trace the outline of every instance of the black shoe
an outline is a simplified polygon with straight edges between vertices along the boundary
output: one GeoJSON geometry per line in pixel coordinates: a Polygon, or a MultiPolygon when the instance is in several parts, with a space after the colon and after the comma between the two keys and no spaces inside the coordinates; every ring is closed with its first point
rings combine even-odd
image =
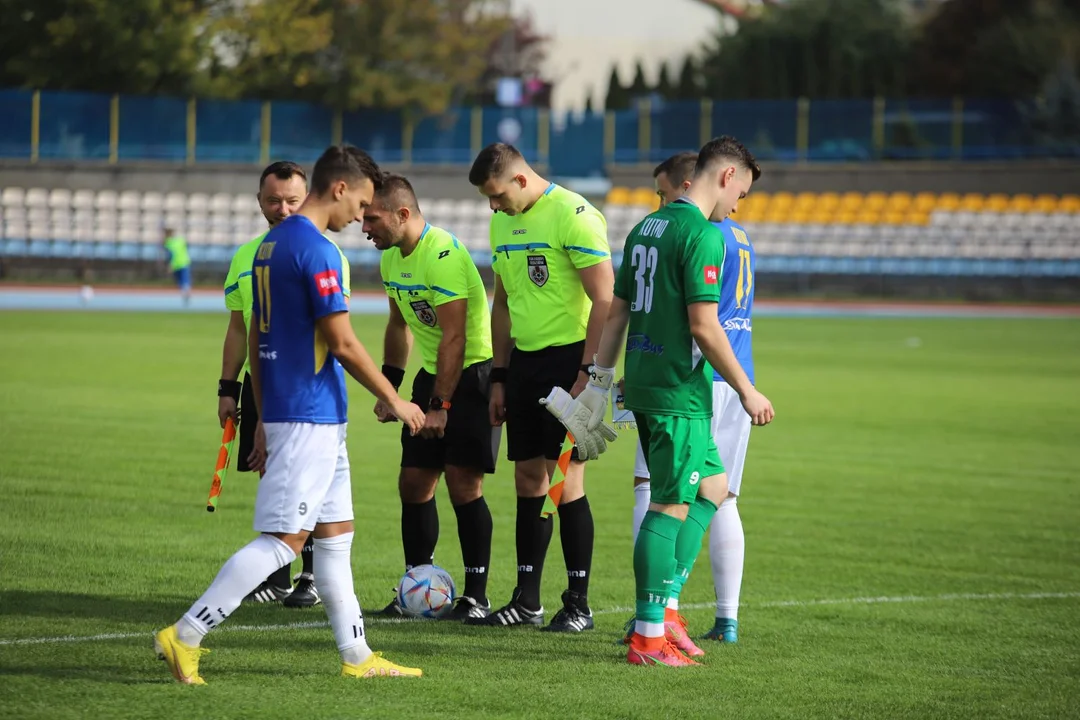
{"type": "Polygon", "coordinates": [[[291,594],[281,602],[285,607],[296,608],[307,608],[320,604],[321,600],[315,585],[313,576],[308,573],[302,573],[296,577],[296,584],[291,594]]]}
{"type": "Polygon", "coordinates": [[[553,618],[549,625],[540,629],[543,631],[554,632],[580,632],[594,628],[593,616],[588,606],[586,597],[577,593],[567,590],[562,595],[563,607],[553,618]]]}
{"type": "Polygon", "coordinates": [[[520,604],[519,599],[521,593],[520,588],[515,588],[510,602],[499,610],[484,617],[469,617],[463,623],[467,625],[491,626],[502,627],[518,625],[530,625],[543,626],[543,608],[534,611],[526,608],[520,604]]]}
{"type": "Polygon", "coordinates": [[[244,598],[243,602],[268,603],[280,602],[291,594],[293,588],[280,588],[271,584],[267,581],[264,581],[254,590],[249,595],[244,598]]]}
{"type": "Polygon", "coordinates": [[[374,616],[388,618],[404,618],[406,617],[401,608],[396,593],[394,598],[387,606],[380,610],[373,613],[374,616]]]}
{"type": "Polygon", "coordinates": [[[439,618],[440,620],[466,621],[473,618],[482,619],[488,617],[491,613],[490,601],[486,601],[484,605],[479,604],[475,599],[467,596],[458,597],[452,610],[439,618]]]}

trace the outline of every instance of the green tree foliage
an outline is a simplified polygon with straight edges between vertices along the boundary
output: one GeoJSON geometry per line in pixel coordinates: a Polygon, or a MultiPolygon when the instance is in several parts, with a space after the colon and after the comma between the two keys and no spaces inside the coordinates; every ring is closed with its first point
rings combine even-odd
{"type": "Polygon", "coordinates": [[[666,61],[661,64],[658,79],[655,90],[657,94],[666,99],[674,99],[676,91],[676,87],[672,81],[670,75],[669,67],[666,61]]]}
{"type": "Polygon", "coordinates": [[[629,108],[629,94],[628,89],[622,85],[619,75],[617,66],[613,65],[611,71],[604,107],[607,110],[622,110],[629,108]]]}
{"type": "Polygon", "coordinates": [[[25,87],[147,94],[152,93],[187,94],[203,90],[201,68],[210,40],[205,30],[209,2],[199,0],[0,0],[0,83],[25,87]]]}

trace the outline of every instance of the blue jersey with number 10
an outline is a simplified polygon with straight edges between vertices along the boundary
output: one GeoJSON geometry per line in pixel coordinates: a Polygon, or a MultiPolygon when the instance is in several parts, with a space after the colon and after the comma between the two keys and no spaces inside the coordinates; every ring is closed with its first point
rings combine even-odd
{"type": "MultiPolygon", "coordinates": [[[[727,246],[721,276],[721,293],[718,309],[718,316],[738,361],[752,383],[755,381],[751,342],[752,325],[751,320],[754,292],[755,254],[745,230],[729,218],[714,225],[720,229],[727,246]]],[[[714,371],[714,380],[723,382],[723,378],[714,371]]]]}
{"type": "Polygon", "coordinates": [[[347,311],[342,285],[342,264],[340,251],[305,217],[294,214],[269,231],[258,248],[253,265],[253,302],[252,325],[258,328],[262,421],[267,422],[298,422],[318,424],[341,424],[347,421],[347,399],[343,367],[330,353],[316,322],[326,315],[347,311]]]}

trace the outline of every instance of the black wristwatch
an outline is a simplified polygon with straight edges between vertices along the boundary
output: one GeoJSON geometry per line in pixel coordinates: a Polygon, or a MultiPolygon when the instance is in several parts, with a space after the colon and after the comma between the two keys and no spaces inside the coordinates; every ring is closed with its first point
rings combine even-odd
{"type": "Polygon", "coordinates": [[[451,403],[438,396],[433,396],[430,401],[429,406],[429,410],[449,410],[451,407],[451,403]]]}
{"type": "Polygon", "coordinates": [[[581,372],[588,376],[591,376],[591,372],[592,364],[584,364],[580,366],[580,372],[581,372]]]}

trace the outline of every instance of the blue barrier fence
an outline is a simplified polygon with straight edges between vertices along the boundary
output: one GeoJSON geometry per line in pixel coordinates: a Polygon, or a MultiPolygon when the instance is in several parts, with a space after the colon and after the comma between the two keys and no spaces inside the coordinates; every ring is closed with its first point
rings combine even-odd
{"type": "Polygon", "coordinates": [[[498,140],[512,141],[532,160],[548,164],[558,176],[602,175],[608,163],[655,163],[674,152],[696,147],[713,135],[732,134],[745,141],[762,160],[857,161],[885,159],[950,159],[971,160],[1028,157],[1080,157],[1080,141],[1047,138],[1037,130],[1039,120],[1032,103],[1012,100],[955,99],[949,100],[801,100],[667,102],[643,100],[633,109],[553,118],[548,111],[535,108],[457,107],[440,116],[415,118],[390,110],[335,111],[321,106],[295,102],[233,101],[0,89],[0,157],[41,160],[220,162],[257,163],[283,157],[310,163],[329,143],[348,141],[368,149],[378,161],[424,164],[467,164],[483,145],[498,140]]]}

